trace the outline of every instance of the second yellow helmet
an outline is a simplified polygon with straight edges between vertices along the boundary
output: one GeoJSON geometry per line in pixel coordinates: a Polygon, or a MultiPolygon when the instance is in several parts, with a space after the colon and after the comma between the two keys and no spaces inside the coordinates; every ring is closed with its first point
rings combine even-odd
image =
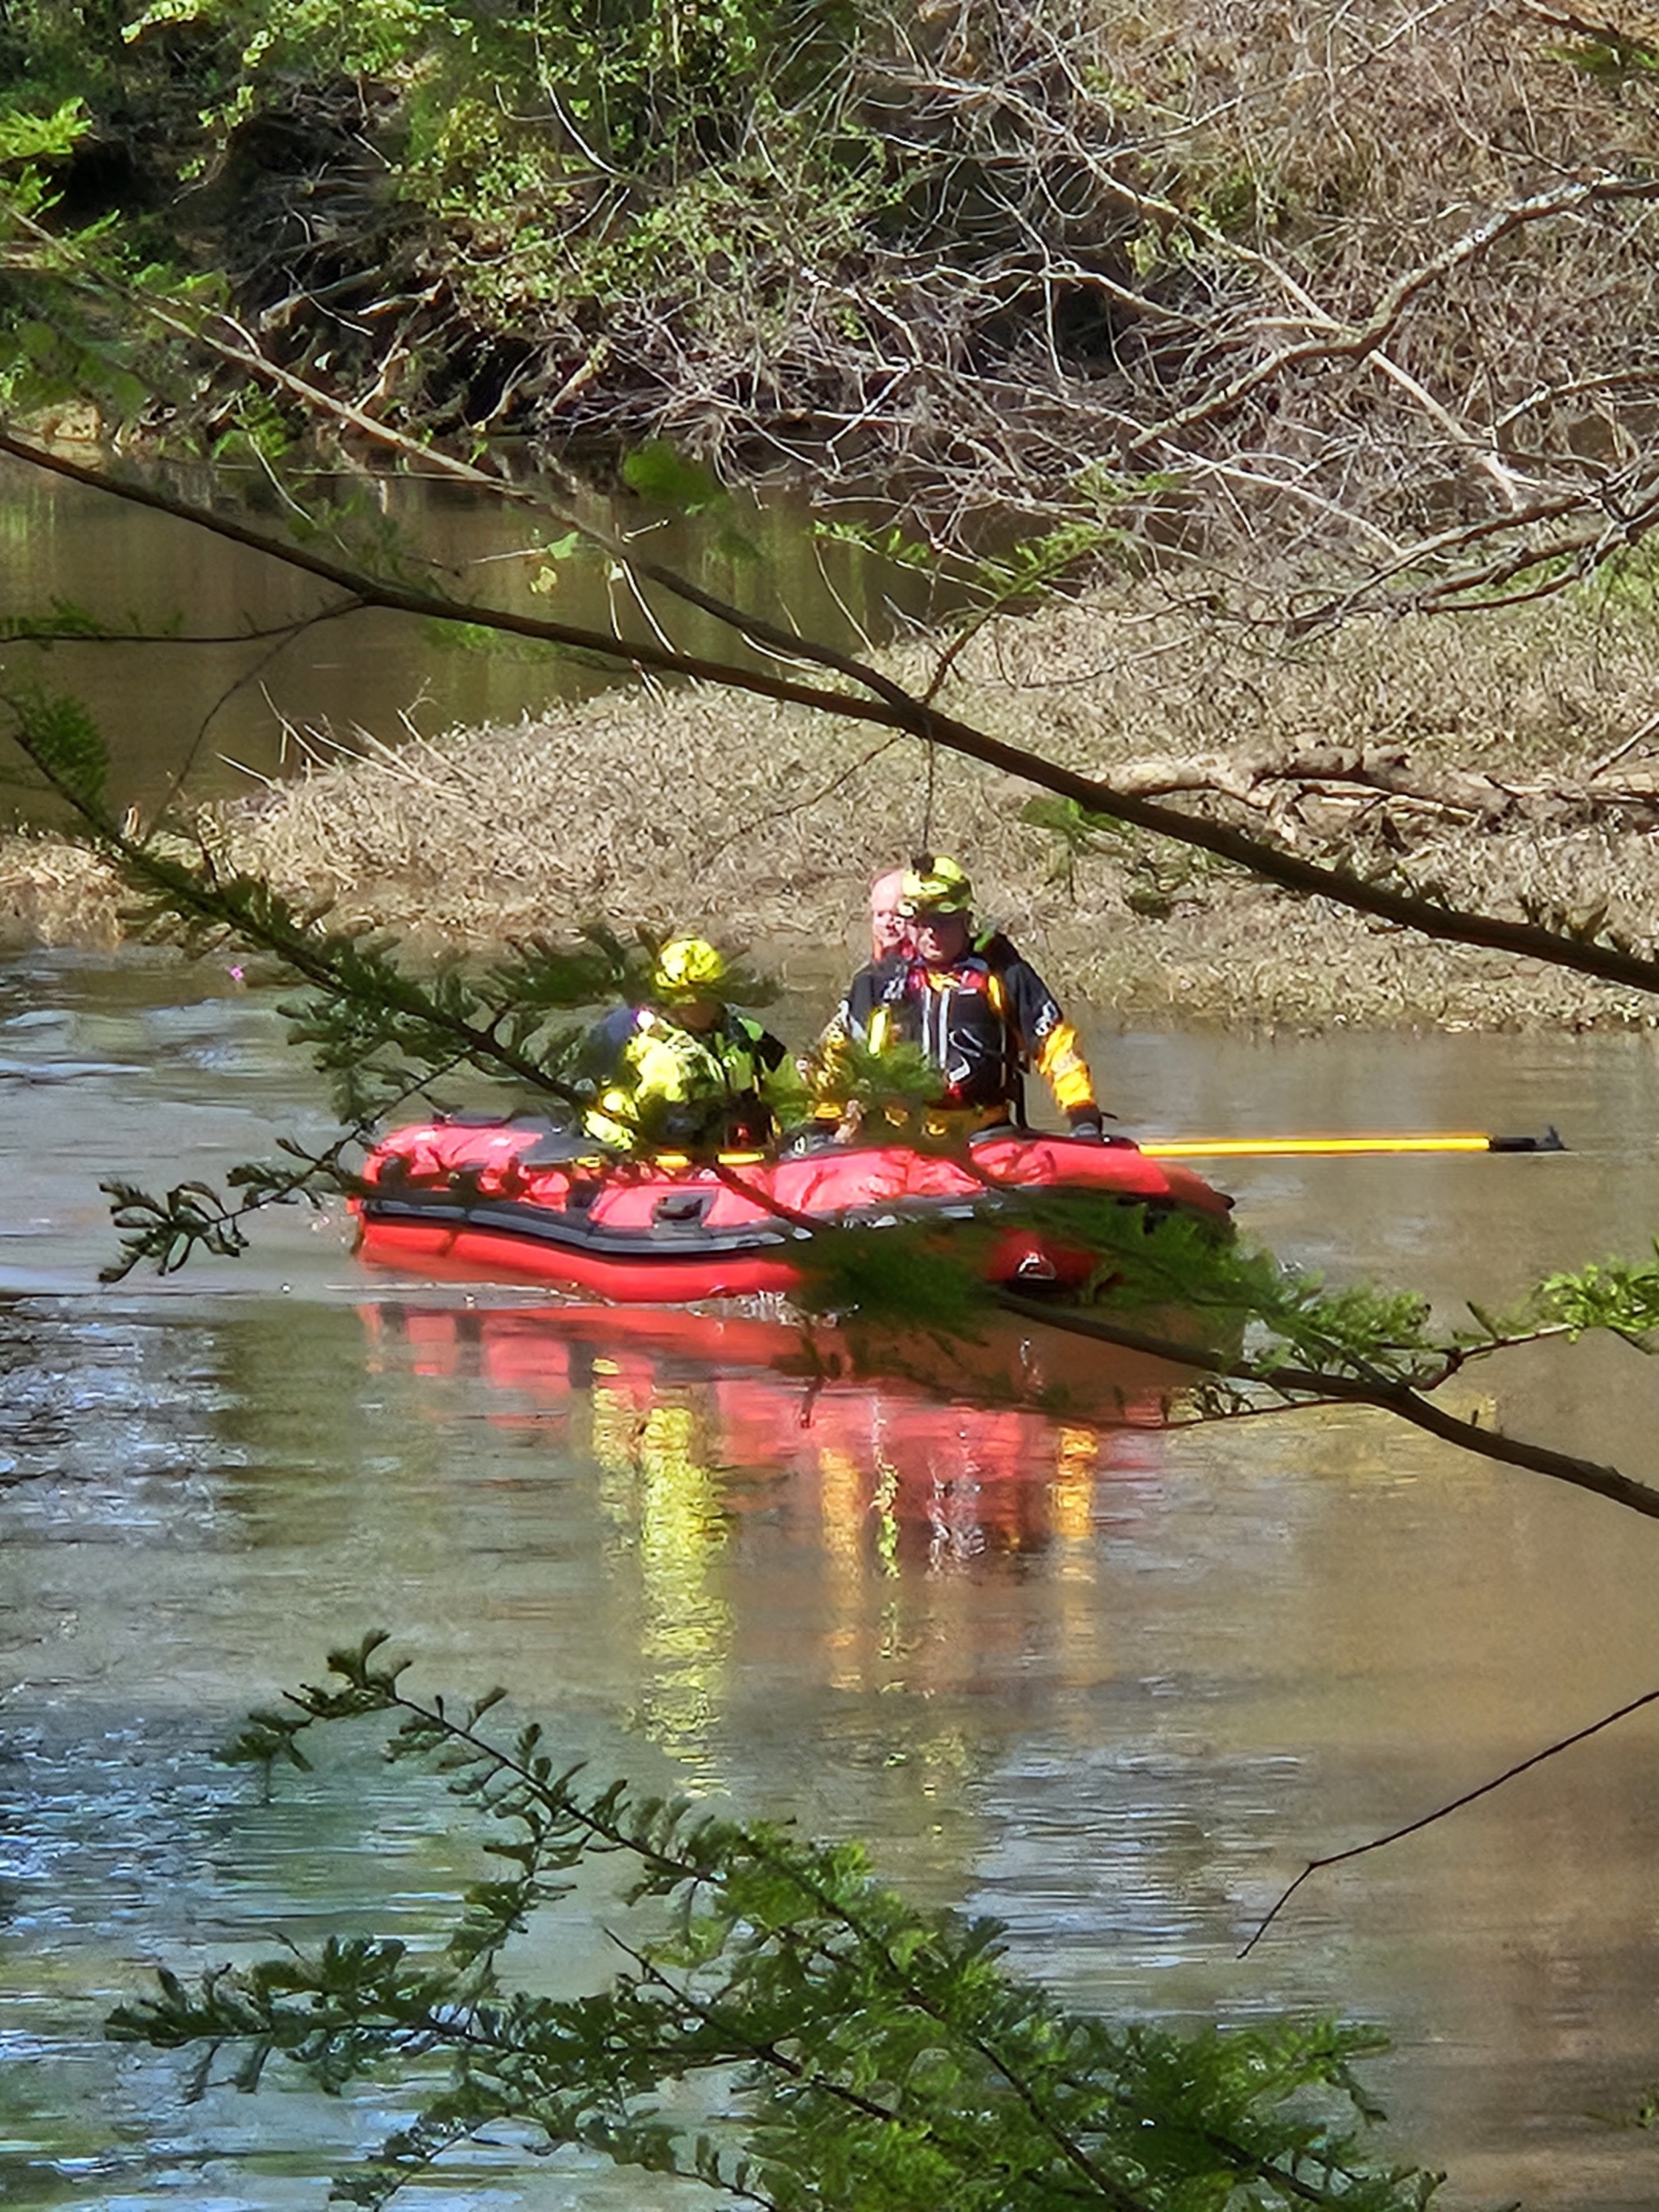
{"type": "Polygon", "coordinates": [[[971,881],[960,864],[948,856],[936,855],[917,862],[905,873],[901,888],[899,910],[904,915],[965,913],[971,912],[973,898],[971,881]]]}
{"type": "Polygon", "coordinates": [[[666,995],[693,995],[715,992],[725,982],[728,969],[723,956],[712,944],[700,938],[675,938],[664,944],[658,953],[652,977],[653,988],[666,995]]]}

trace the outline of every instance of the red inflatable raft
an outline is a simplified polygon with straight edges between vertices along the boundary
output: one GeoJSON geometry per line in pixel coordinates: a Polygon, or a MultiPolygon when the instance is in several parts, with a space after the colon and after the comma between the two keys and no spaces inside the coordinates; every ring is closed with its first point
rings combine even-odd
{"type": "MultiPolygon", "coordinates": [[[[1126,1139],[1103,1143],[1014,1132],[977,1139],[966,1159],[901,1146],[831,1146],[785,1157],[729,1154],[716,1166],[671,1160],[599,1160],[585,1141],[537,1116],[499,1120],[461,1116],[395,1131],[369,1157],[359,1198],[360,1255],[367,1262],[434,1274],[541,1281],[627,1302],[674,1303],[792,1290],[799,1284],[798,1247],[821,1224],[880,1230],[899,1222],[994,1219],[1024,1192],[1073,1191],[1106,1194],[1159,1211],[1180,1210],[1224,1223],[1230,1202],[1189,1170],[1149,1160],[1126,1139]]],[[[984,1264],[990,1280],[1064,1287],[1083,1281],[1093,1262],[1052,1233],[1009,1220],[984,1264]]]]}

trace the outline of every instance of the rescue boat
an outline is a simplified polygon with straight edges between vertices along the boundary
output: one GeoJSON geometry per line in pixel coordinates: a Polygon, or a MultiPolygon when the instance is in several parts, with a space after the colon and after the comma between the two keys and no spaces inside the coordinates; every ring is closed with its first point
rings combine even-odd
{"type": "Polygon", "coordinates": [[[1095,1260],[1051,1226],[1020,1221],[1018,1201],[1033,1193],[1074,1192],[1110,1197],[1158,1214],[1179,1211],[1224,1225],[1230,1202],[1189,1169],[1147,1157],[1127,1138],[1097,1141],[1012,1130],[982,1135],[963,1153],[927,1151],[900,1144],[829,1145],[792,1154],[729,1154],[711,1163],[664,1154],[640,1160],[594,1155],[592,1141],[539,1117],[461,1115],[393,1131],[368,1158],[353,1207],[359,1219],[359,1256],[372,1265],[476,1280],[531,1281],[624,1303],[675,1304],[793,1291],[801,1285],[801,1246],[823,1227],[853,1227],[876,1233],[901,1223],[989,1222],[995,1230],[980,1262],[988,1280],[1034,1288],[1076,1289],[1092,1274],[1095,1260]]]}

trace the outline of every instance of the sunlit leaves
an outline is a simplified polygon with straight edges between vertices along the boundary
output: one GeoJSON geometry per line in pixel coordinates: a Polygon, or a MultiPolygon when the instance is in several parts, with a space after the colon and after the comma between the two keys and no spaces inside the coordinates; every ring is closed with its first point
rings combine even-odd
{"type": "Polygon", "coordinates": [[[92,120],[84,100],[77,95],[63,102],[48,115],[38,115],[18,109],[0,110],[0,165],[10,167],[19,163],[49,162],[67,158],[92,128],[92,120]]]}
{"type": "Polygon", "coordinates": [[[1575,1273],[1560,1273],[1546,1279],[1535,1294],[1531,1308],[1538,1325],[1562,1329],[1573,1337],[1595,1329],[1616,1333],[1649,1351],[1659,1325],[1659,1244],[1656,1244],[1654,1259],[1642,1263],[1612,1260],[1592,1264],[1575,1273]]]}
{"type": "Polygon", "coordinates": [[[1193,896],[1225,864],[1201,851],[1084,809],[1072,800],[1044,794],[1024,802],[1020,819],[1047,834],[1052,842],[1046,873],[1049,880],[1074,895],[1077,865],[1085,857],[1097,853],[1109,856],[1124,874],[1126,901],[1133,910],[1155,918],[1166,918],[1179,898],[1193,896]]]}
{"type": "Polygon", "coordinates": [[[38,219],[50,200],[39,170],[27,164],[0,175],[0,263],[7,279],[0,297],[0,407],[22,416],[74,402],[91,409],[106,427],[130,422],[155,404],[166,405],[178,396],[179,368],[118,305],[126,257],[106,218],[63,237],[48,232],[38,219]],[[97,294],[82,281],[90,267],[98,268],[105,288],[97,294]]]}
{"type": "Polygon", "coordinates": [[[14,609],[0,614],[0,639],[50,643],[57,640],[104,639],[118,633],[81,605],[59,598],[52,601],[44,613],[34,613],[14,609]]]}
{"type": "Polygon", "coordinates": [[[759,559],[759,547],[733,522],[731,496],[703,465],[665,441],[658,440],[633,450],[624,458],[621,473],[626,484],[641,498],[683,516],[712,518],[720,524],[711,538],[710,551],[716,556],[745,563],[759,559]]]}
{"type": "Polygon", "coordinates": [[[1055,588],[1066,577],[1096,563],[1106,550],[1126,543],[1122,531],[1102,522],[1075,520],[1033,537],[1017,541],[1006,553],[982,558],[975,564],[975,574],[994,606],[1004,607],[1033,598],[1055,588]]]}
{"type": "Polygon", "coordinates": [[[221,1257],[237,1257],[247,1246],[237,1212],[212,1186],[198,1180],[183,1181],[160,1198],[120,1179],[110,1179],[99,1185],[111,1199],[111,1219],[123,1234],[123,1259],[101,1272],[101,1281],[118,1281],[137,1265],[150,1263],[160,1274],[175,1272],[197,1251],[221,1257]]]}
{"type": "Polygon", "coordinates": [[[808,1065],[808,1080],[827,1111],[833,1109],[855,1121],[867,1138],[892,1135],[893,1139],[931,1144],[926,1130],[930,1110],[937,1108],[944,1093],[942,1076],[920,1047],[906,1040],[895,1040],[881,1052],[874,1052],[860,1039],[835,1030],[820,1044],[808,1065]]]}
{"type": "Polygon", "coordinates": [[[243,1162],[226,1171],[227,1197],[203,1180],[189,1179],[158,1196],[120,1178],[106,1179],[99,1186],[111,1200],[111,1219],[121,1234],[120,1257],[100,1270],[100,1281],[119,1281],[136,1267],[148,1265],[162,1274],[175,1272],[197,1255],[236,1259],[248,1248],[244,1224],[250,1216],[272,1205],[321,1205],[326,1198],[354,1183],[341,1163],[345,1152],[363,1135],[359,1125],[321,1153],[314,1155],[292,1140],[278,1140],[289,1163],[243,1162]]]}
{"type": "Polygon", "coordinates": [[[827,1228],[790,1254],[803,1275],[800,1301],[808,1311],[856,1318],[861,1326],[885,1326],[957,1340],[972,1338],[988,1311],[988,1288],[975,1265],[997,1233],[987,1224],[961,1223],[943,1225],[913,1223],[869,1230],[827,1228]]]}

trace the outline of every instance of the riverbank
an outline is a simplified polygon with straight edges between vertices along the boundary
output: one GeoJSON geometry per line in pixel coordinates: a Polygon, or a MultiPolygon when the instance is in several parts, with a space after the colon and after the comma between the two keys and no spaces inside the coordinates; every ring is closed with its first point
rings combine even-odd
{"type": "MultiPolygon", "coordinates": [[[[589,919],[698,928],[759,945],[783,970],[835,969],[856,954],[864,878],[925,843],[963,855],[981,887],[982,908],[1029,948],[1061,988],[1138,1023],[1289,1028],[1652,1026],[1659,1002],[1529,963],[1441,944],[1276,891],[1166,840],[1110,832],[1079,849],[1026,811],[1032,792],[975,764],[939,756],[929,808],[927,759],[915,742],[734,693],[626,689],[515,725],[403,740],[199,816],[194,829],[227,865],[264,873],[290,896],[333,903],[342,918],[398,930],[423,951],[474,950],[589,919]]],[[[1659,658],[1639,612],[1586,592],[1516,615],[1401,622],[1289,657],[1249,656],[1181,612],[1103,597],[996,624],[959,658],[943,700],[959,716],[1071,766],[1274,837],[1315,858],[1341,858],[1487,912],[1602,925],[1646,943],[1659,895],[1659,658]]],[[[0,932],[9,943],[115,944],[122,933],[118,890],[86,855],[52,841],[16,838],[0,847],[0,932]]],[[[925,681],[930,648],[918,644],[888,662],[914,683],[925,681]]]]}

